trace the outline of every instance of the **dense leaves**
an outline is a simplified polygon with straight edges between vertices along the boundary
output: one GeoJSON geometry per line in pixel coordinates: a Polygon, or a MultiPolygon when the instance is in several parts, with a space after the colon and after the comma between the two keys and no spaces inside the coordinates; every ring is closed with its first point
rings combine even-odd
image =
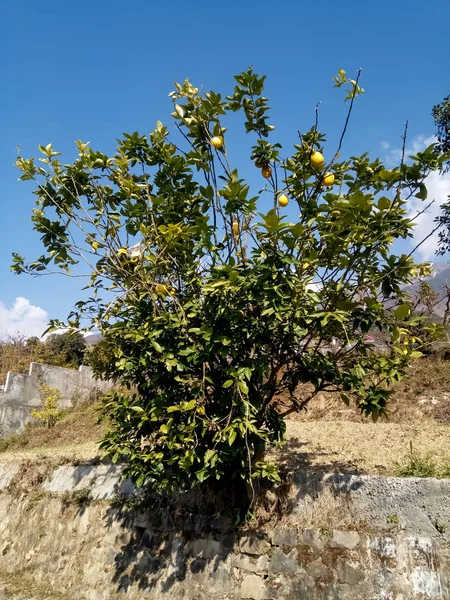
{"type": "MultiPolygon", "coordinates": [[[[23,179],[35,180],[37,203],[32,219],[46,252],[31,264],[15,254],[13,268],[17,272],[79,271],[78,262],[88,264],[91,298],[78,302],[68,321],[74,327],[84,318],[104,334],[99,353],[90,360],[99,375],[119,381],[125,390],[111,395],[104,408],[113,423],[101,446],[115,460],[126,459],[129,473],[140,485],[151,480],[157,487],[189,486],[205,480],[261,477],[278,478],[276,468],[263,460],[266,448],[284,438],[284,413],[304,408],[319,391],[341,391],[344,402],[355,401],[362,411],[375,419],[385,411],[391,383],[401,377],[410,358],[419,355],[410,331],[414,321],[403,287],[427,268],[414,266],[411,256],[391,253],[393,241],[411,236],[412,223],[404,207],[411,194],[426,198],[425,177],[440,164],[433,147],[391,170],[367,154],[342,160],[326,146],[325,136],[315,126],[299,137],[290,153],[271,141],[268,100],[263,96],[264,78],[249,70],[236,76],[234,91],[227,98],[216,92],[202,93],[187,80],[170,94],[174,104],[172,134],[159,120],[150,135],[123,134],[112,157],[77,142],[78,158],[71,164],[62,164],[51,144],[41,148],[41,160],[18,158],[23,179]],[[261,173],[261,191],[255,195],[228,153],[225,121],[235,128],[233,113],[243,113],[246,133],[253,137],[249,155],[261,173]],[[376,327],[390,340],[383,353],[370,352],[363,336],[376,327]],[[277,204],[278,194],[285,193],[298,217],[291,223],[277,204]],[[289,406],[278,410],[273,400],[283,392],[290,397],[289,406]],[[313,150],[325,155],[323,169],[310,161],[313,150]],[[310,383],[311,393],[300,398],[295,391],[302,382],[310,383]],[[273,209],[261,212],[261,201],[268,197],[273,209]]],[[[356,95],[364,93],[357,80],[349,80],[342,69],[335,81],[337,88],[345,84],[350,116],[356,95]]]]}
{"type": "MultiPolygon", "coordinates": [[[[438,141],[437,146],[437,150],[445,155],[445,159],[441,165],[441,171],[445,173],[450,170],[450,96],[446,96],[440,104],[433,106],[432,113],[436,128],[436,133],[438,141]]],[[[447,202],[443,204],[441,214],[438,218],[437,221],[440,226],[439,237],[440,244],[438,254],[444,254],[450,250],[450,196],[447,202]]]]}
{"type": "MultiPolygon", "coordinates": [[[[436,132],[438,140],[437,150],[441,153],[450,153],[450,96],[446,96],[440,104],[435,105],[432,110],[432,114],[436,128],[436,132]]],[[[446,160],[443,166],[443,170],[447,171],[450,167],[450,155],[446,160]]]]}

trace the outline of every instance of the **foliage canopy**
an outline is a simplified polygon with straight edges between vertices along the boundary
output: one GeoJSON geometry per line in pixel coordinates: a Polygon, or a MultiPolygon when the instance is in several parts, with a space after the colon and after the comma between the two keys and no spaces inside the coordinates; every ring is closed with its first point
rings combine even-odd
{"type": "Polygon", "coordinates": [[[392,170],[365,154],[342,160],[339,155],[355,99],[363,90],[340,69],[334,87],[346,86],[349,112],[337,150],[331,153],[316,121],[313,127],[299,136],[290,153],[271,140],[274,127],[270,124],[268,99],[263,95],[265,78],[249,70],[236,76],[233,93],[226,97],[212,91],[203,93],[187,80],[170,94],[174,105],[172,134],[160,120],[148,135],[124,134],[111,157],[77,141],[78,159],[64,165],[51,144],[40,147],[40,162],[21,157],[16,161],[24,180],[34,180],[37,201],[31,220],[41,236],[46,253],[28,265],[20,255],[14,255],[14,272],[43,273],[56,269],[69,275],[80,261],[87,265],[91,298],[78,302],[67,323],[95,326],[103,333],[102,352],[91,360],[98,375],[120,381],[127,390],[114,393],[104,407],[113,424],[100,445],[114,460],[125,459],[129,473],[139,485],[151,481],[157,487],[189,486],[210,479],[251,481],[253,477],[278,478],[276,467],[263,459],[266,448],[283,439],[285,414],[304,408],[319,391],[341,391],[344,402],[356,401],[362,412],[376,419],[386,409],[391,383],[401,378],[410,358],[419,355],[411,328],[415,322],[403,287],[427,268],[414,265],[411,255],[391,253],[393,241],[410,237],[413,225],[404,207],[410,196],[426,199],[425,177],[442,163],[433,145],[392,170]],[[261,171],[261,191],[253,192],[227,150],[227,125],[236,129],[235,113],[243,115],[245,131],[253,140],[248,156],[261,171]],[[391,342],[384,353],[369,351],[363,336],[373,328],[381,329],[391,342]],[[279,194],[287,195],[296,217],[292,222],[278,205],[279,194]],[[273,400],[282,393],[289,393],[291,405],[282,411],[273,400]],[[311,395],[299,398],[295,391],[302,381],[311,384],[311,395]],[[313,151],[324,154],[324,165],[317,156],[311,161],[313,151]]]}

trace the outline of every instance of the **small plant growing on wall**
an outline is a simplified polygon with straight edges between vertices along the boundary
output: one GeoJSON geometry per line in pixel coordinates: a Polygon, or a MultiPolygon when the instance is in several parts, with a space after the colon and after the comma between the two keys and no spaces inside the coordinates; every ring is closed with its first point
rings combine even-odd
{"type": "Polygon", "coordinates": [[[62,398],[61,392],[58,388],[54,388],[44,385],[40,385],[41,403],[41,410],[34,410],[31,412],[31,416],[39,421],[44,426],[49,428],[52,427],[66,415],[68,411],[60,409],[60,402],[62,398]]]}

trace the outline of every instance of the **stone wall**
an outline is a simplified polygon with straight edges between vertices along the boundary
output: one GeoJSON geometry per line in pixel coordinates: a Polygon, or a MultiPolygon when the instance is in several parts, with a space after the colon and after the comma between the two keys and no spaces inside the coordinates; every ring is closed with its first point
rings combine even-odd
{"type": "MultiPolygon", "coordinates": [[[[237,529],[223,517],[206,515],[200,511],[184,516],[184,526],[179,528],[169,509],[164,519],[155,520],[155,507],[143,508],[136,491],[130,483],[120,481],[120,467],[109,465],[65,465],[53,470],[42,464],[35,466],[4,464],[0,468],[0,582],[9,580],[11,586],[31,580],[43,590],[50,590],[61,598],[96,600],[188,599],[192,600],[239,599],[268,600],[394,600],[427,599],[444,600],[450,598],[450,542],[443,528],[430,535],[418,525],[413,532],[400,523],[379,523],[367,513],[365,528],[359,523],[330,528],[304,527],[301,510],[294,510],[269,526],[237,529]]],[[[322,480],[324,486],[338,494],[344,490],[357,505],[383,511],[383,485],[391,485],[390,478],[380,477],[353,479],[331,476],[322,480]]],[[[411,498],[403,514],[408,515],[414,507],[411,486],[418,492],[414,508],[426,516],[429,512],[428,495],[431,491],[436,499],[445,490],[437,480],[398,480],[395,494],[397,510],[402,514],[404,498],[411,498]]],[[[294,488],[298,509],[312,490],[299,473],[294,488]]],[[[441,519],[449,517],[445,507],[441,519]]],[[[448,493],[450,481],[445,484],[448,493]]]]}
{"type": "Polygon", "coordinates": [[[62,396],[61,407],[70,407],[75,402],[111,388],[111,384],[94,379],[92,369],[86,366],[82,366],[77,370],[36,363],[30,363],[29,374],[8,373],[4,390],[0,392],[0,438],[11,434],[21,432],[29,419],[32,410],[40,407],[41,403],[40,386],[43,384],[60,390],[62,396]]]}

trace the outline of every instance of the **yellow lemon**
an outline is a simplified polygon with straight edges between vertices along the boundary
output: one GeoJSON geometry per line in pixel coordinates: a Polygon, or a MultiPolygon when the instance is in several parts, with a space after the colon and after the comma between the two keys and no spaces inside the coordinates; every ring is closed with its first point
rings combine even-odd
{"type": "Polygon", "coordinates": [[[168,294],[168,290],[166,285],[162,284],[158,284],[155,286],[155,290],[157,294],[166,295],[168,294]]]}
{"type": "Polygon", "coordinates": [[[261,172],[263,177],[267,179],[271,177],[272,173],[272,168],[268,165],[264,165],[261,172]]]}
{"type": "Polygon", "coordinates": [[[323,166],[325,161],[323,156],[320,152],[316,151],[314,151],[311,155],[310,159],[310,163],[313,168],[317,170],[321,170],[323,166]]]}
{"type": "Polygon", "coordinates": [[[287,196],[288,195],[282,194],[278,196],[278,203],[280,207],[285,207],[288,205],[289,201],[289,200],[287,196]]]}
{"type": "Polygon", "coordinates": [[[322,180],[322,184],[325,186],[332,186],[334,183],[335,177],[333,173],[329,172],[327,172],[324,176],[322,180]]]}
{"type": "Polygon", "coordinates": [[[224,142],[224,140],[223,136],[216,136],[211,139],[211,144],[214,148],[219,149],[223,146],[224,142]]]}
{"type": "Polygon", "coordinates": [[[236,236],[239,234],[239,225],[237,221],[234,221],[232,225],[233,234],[236,236]]]}

